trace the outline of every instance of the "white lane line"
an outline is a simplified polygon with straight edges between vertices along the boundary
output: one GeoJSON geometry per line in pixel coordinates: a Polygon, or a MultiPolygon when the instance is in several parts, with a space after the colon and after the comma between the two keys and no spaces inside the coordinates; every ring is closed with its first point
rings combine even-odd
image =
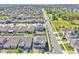
{"type": "MultiPolygon", "coordinates": [[[[62,41],[61,37],[60,39],[59,39],[65,50],[68,55],[68,52],[63,42],[62,41]]],[[[56,29],[53,24],[52,25],[53,27],[56,32],[58,31],[56,29]]],[[[57,33],[58,37],[60,37],[58,33],[57,33]]]]}

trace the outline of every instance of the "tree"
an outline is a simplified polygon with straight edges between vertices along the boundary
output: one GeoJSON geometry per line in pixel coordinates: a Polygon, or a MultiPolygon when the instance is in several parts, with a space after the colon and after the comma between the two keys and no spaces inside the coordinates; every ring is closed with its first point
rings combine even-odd
{"type": "Polygon", "coordinates": [[[17,49],[17,53],[23,53],[23,49],[19,48],[17,49]]]}
{"type": "Polygon", "coordinates": [[[54,20],[58,20],[57,16],[55,15],[53,15],[52,19],[54,20]]]}
{"type": "Polygon", "coordinates": [[[44,55],[45,51],[44,49],[43,49],[41,49],[41,53],[43,53],[44,55]]]}
{"type": "Polygon", "coordinates": [[[79,31],[78,29],[77,34],[79,37],[79,31]]]}
{"type": "Polygon", "coordinates": [[[17,18],[20,20],[21,20],[21,17],[17,18]]]}

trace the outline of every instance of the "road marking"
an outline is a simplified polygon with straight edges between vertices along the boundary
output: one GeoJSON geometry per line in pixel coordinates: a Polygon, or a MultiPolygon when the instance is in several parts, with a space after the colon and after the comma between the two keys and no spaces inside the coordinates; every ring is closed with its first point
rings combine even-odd
{"type": "MultiPolygon", "coordinates": [[[[61,37],[60,39],[59,39],[65,50],[68,55],[68,52],[63,42],[62,41],[61,37]]],[[[54,29],[56,33],[57,31],[53,24],[52,25],[54,29]]],[[[57,32],[58,37],[60,37],[58,33],[57,32]]]]}
{"type": "MultiPolygon", "coordinates": [[[[56,49],[56,47],[60,45],[57,43],[58,45],[55,47],[54,46],[55,50],[57,50],[57,52],[55,51],[57,53],[59,53],[57,49],[56,49]]],[[[61,48],[59,46],[59,50],[61,54],[62,52],[60,50],[61,48]]],[[[50,25],[51,26],[50,22],[48,20],[47,21],[50,25]]],[[[43,11],[45,14],[44,8],[43,11]]],[[[45,16],[46,18],[47,19],[47,16],[45,16]]],[[[52,31],[52,28],[51,29],[52,31]]],[[[56,40],[56,42],[57,42],[57,41],[56,40]]]]}
{"type": "MultiPolygon", "coordinates": [[[[63,42],[62,42],[61,38],[59,39],[62,45],[62,44],[67,54],[68,54],[68,52],[63,42]]],[[[57,32],[57,30],[55,28],[53,24],[51,26],[53,26],[54,29],[57,32]]],[[[58,37],[60,37],[59,34],[57,33],[58,37]]],[[[50,22],[50,21],[49,21],[50,22]]],[[[51,23],[50,24],[51,24],[51,23]]]]}

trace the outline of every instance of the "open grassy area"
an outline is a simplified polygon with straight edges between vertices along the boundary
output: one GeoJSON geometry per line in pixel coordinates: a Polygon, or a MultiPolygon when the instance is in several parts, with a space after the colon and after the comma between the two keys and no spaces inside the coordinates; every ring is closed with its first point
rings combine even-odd
{"type": "Polygon", "coordinates": [[[71,24],[71,22],[64,20],[54,20],[56,21],[52,21],[56,29],[59,30],[59,28],[63,27],[66,28],[72,28],[79,27],[79,25],[71,24]]]}
{"type": "Polygon", "coordinates": [[[4,16],[0,16],[0,19],[5,19],[12,18],[10,16],[6,16],[2,15],[4,16]]]}

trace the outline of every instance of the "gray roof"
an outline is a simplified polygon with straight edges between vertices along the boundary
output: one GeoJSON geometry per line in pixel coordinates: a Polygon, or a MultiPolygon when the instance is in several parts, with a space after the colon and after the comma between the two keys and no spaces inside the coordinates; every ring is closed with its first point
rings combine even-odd
{"type": "Polygon", "coordinates": [[[76,40],[74,44],[75,46],[79,47],[79,40],[76,40]]]}
{"type": "Polygon", "coordinates": [[[31,37],[27,37],[26,39],[25,37],[25,45],[26,47],[30,47],[32,43],[32,38],[31,37]]]}
{"type": "Polygon", "coordinates": [[[46,46],[44,45],[40,44],[42,45],[34,45],[35,48],[44,48],[46,46]]]}
{"type": "Polygon", "coordinates": [[[28,37],[24,38],[20,40],[19,47],[22,46],[27,47],[31,47],[32,42],[32,38],[28,37]]]}
{"type": "Polygon", "coordinates": [[[39,25],[37,25],[36,30],[39,31],[45,31],[45,27],[41,24],[39,25]]]}
{"type": "Polygon", "coordinates": [[[26,26],[16,26],[14,27],[16,32],[25,32],[26,30],[26,26]]]}
{"type": "Polygon", "coordinates": [[[19,44],[20,38],[18,37],[14,37],[9,41],[12,43],[11,46],[17,46],[18,42],[19,44]]]}
{"type": "Polygon", "coordinates": [[[44,19],[41,19],[37,20],[37,22],[44,23],[46,21],[44,19]]]}
{"type": "Polygon", "coordinates": [[[7,26],[4,27],[0,26],[0,31],[2,32],[6,32],[7,31],[9,27],[7,26]]]}
{"type": "Polygon", "coordinates": [[[47,40],[46,41],[46,36],[35,36],[34,40],[34,44],[35,43],[45,44],[47,40]]]}
{"type": "Polygon", "coordinates": [[[6,44],[5,42],[4,48],[11,48],[9,47],[13,48],[16,48],[19,42],[20,38],[18,37],[12,37],[11,41],[10,39],[6,44]]]}
{"type": "Polygon", "coordinates": [[[13,27],[9,26],[8,31],[10,30],[14,30],[14,25],[13,27]]]}
{"type": "Polygon", "coordinates": [[[0,44],[3,44],[7,41],[6,38],[2,37],[0,37],[0,44]]]}
{"type": "Polygon", "coordinates": [[[21,47],[19,46],[24,46],[25,42],[23,41],[21,42],[20,42],[18,46],[21,47]]]}
{"type": "Polygon", "coordinates": [[[25,37],[27,38],[23,37],[11,37],[13,38],[9,38],[11,39],[9,40],[5,43],[3,47],[6,48],[17,48],[17,44],[19,47],[22,46],[27,47],[31,47],[32,42],[32,38],[30,37],[25,37]]]}
{"type": "Polygon", "coordinates": [[[34,32],[35,30],[35,26],[28,26],[27,29],[28,32],[34,32]]]}
{"type": "Polygon", "coordinates": [[[46,38],[46,36],[36,36],[34,40],[34,47],[36,48],[40,48],[38,49],[43,48],[44,48],[47,41],[46,38]]]}
{"type": "Polygon", "coordinates": [[[3,32],[7,32],[11,30],[13,30],[17,32],[25,32],[26,30],[26,26],[14,26],[12,27],[8,25],[4,26],[5,27],[1,26],[0,27],[0,31],[3,32]]]}
{"type": "Polygon", "coordinates": [[[25,42],[25,38],[21,38],[19,44],[18,43],[19,48],[20,46],[24,46],[25,42]]]}
{"type": "Polygon", "coordinates": [[[4,48],[8,48],[9,49],[10,48],[10,44],[13,43],[9,41],[7,42],[3,45],[4,48]]]}

